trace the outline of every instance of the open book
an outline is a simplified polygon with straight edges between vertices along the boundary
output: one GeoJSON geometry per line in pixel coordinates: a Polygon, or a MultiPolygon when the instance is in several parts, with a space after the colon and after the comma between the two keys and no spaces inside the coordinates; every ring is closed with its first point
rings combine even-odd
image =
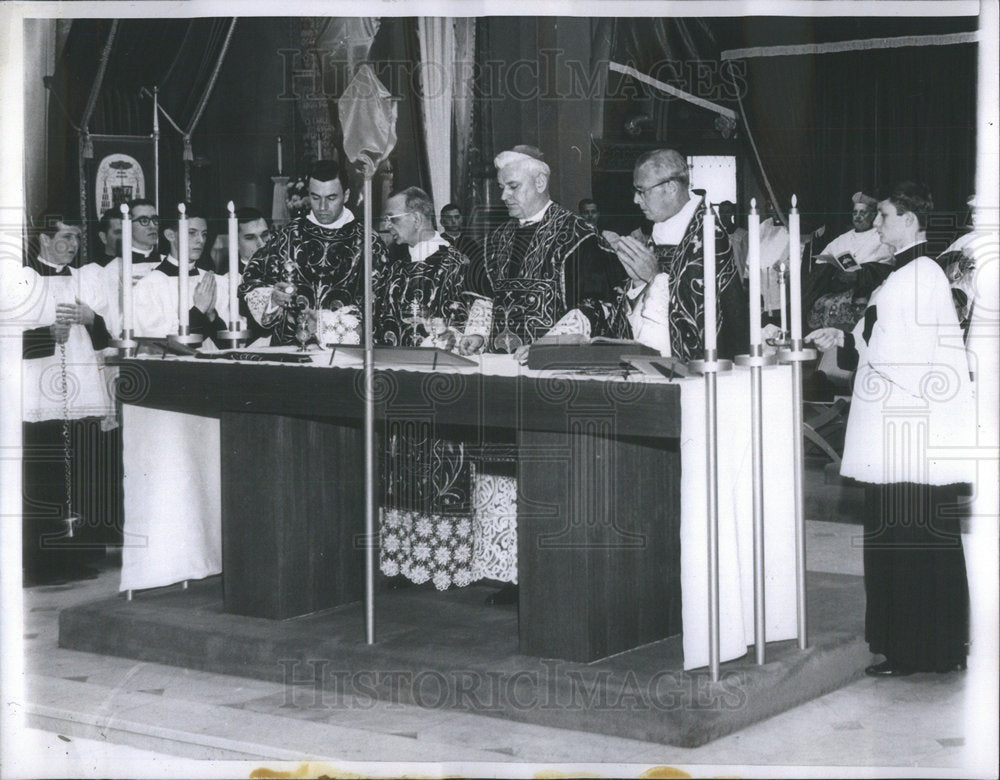
{"type": "Polygon", "coordinates": [[[851,252],[844,252],[837,256],[831,256],[834,264],[842,271],[848,272],[857,270],[860,266],[853,256],[851,252]]]}

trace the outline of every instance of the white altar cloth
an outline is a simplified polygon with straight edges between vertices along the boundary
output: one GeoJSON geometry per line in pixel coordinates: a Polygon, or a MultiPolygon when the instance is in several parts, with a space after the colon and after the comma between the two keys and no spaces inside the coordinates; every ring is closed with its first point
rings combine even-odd
{"type": "Polygon", "coordinates": [[[221,572],[221,504],[220,427],[217,419],[123,404],[124,509],[125,513],[120,590],[137,590],[160,587],[187,580],[201,579],[221,572]]]}
{"type": "MultiPolygon", "coordinates": [[[[125,546],[121,590],[157,587],[221,572],[221,500],[219,426],[216,419],[124,405],[125,509],[125,546]]],[[[738,368],[718,376],[720,595],[720,661],[743,657],[754,642],[753,583],[752,470],[749,369],[738,368]]],[[[790,368],[780,366],[763,369],[766,640],[772,642],[796,637],[794,541],[793,453],[790,368]]],[[[681,388],[681,575],[684,669],[694,669],[708,665],[708,570],[704,379],[695,377],[676,380],[681,388]]],[[[551,374],[522,367],[507,355],[483,355],[475,365],[446,371],[504,376],[539,376],[551,374]]],[[[327,351],[313,353],[313,364],[286,366],[290,370],[315,370],[324,366],[359,367],[359,359],[327,351]]],[[[579,375],[578,381],[622,381],[620,374],[613,377],[579,375]]],[[[667,380],[632,373],[627,382],[663,382],[667,380]]],[[[198,361],[210,372],[217,361],[198,361]]]]}
{"type": "MultiPolygon", "coordinates": [[[[753,520],[750,381],[748,368],[718,374],[718,489],[720,598],[720,662],[744,656],[754,640],[753,520]]],[[[787,640],[796,636],[793,442],[790,367],[772,367],[763,369],[765,569],[765,635],[767,641],[787,640]]],[[[708,534],[707,503],[705,381],[691,378],[682,381],[681,476],[681,580],[684,669],[704,667],[709,663],[708,534]]]]}

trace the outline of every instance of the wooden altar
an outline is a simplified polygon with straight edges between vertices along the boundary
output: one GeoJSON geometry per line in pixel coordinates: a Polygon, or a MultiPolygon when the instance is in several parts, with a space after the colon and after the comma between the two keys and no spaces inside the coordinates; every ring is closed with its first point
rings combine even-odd
{"type": "MultiPolygon", "coordinates": [[[[465,441],[475,451],[515,431],[518,485],[519,650],[528,655],[586,662],[680,633],[680,390],[677,384],[612,381],[566,376],[499,376],[470,371],[442,372],[393,370],[376,372],[376,421],[415,419],[431,422],[440,435],[465,441]]],[[[121,360],[122,375],[142,376],[128,385],[143,389],[122,400],[132,405],[218,418],[220,429],[224,610],[239,615],[285,619],[359,600],[363,594],[364,498],[361,375],[360,369],[205,362],[192,359],[121,360]]]]}

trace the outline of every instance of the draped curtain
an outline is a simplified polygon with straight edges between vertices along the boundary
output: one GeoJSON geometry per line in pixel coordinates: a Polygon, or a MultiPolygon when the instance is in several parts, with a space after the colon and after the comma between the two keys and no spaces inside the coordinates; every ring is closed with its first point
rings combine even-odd
{"type": "Polygon", "coordinates": [[[451,200],[451,148],[453,78],[456,49],[453,19],[446,17],[421,17],[417,19],[421,61],[420,74],[421,91],[420,95],[421,113],[424,123],[424,133],[430,177],[431,194],[437,210],[451,200]]]}
{"type": "Polygon", "coordinates": [[[761,164],[784,211],[796,192],[805,227],[826,224],[831,238],[849,227],[850,194],[860,189],[868,191],[901,179],[919,179],[931,187],[937,212],[945,223],[964,220],[966,198],[973,190],[975,173],[976,47],[974,43],[846,52],[801,56],[760,57],[746,60],[746,93],[742,103],[746,122],[760,154],[761,164]]]}
{"type": "MultiPolygon", "coordinates": [[[[453,72],[453,132],[455,160],[452,170],[453,192],[450,197],[456,197],[467,191],[471,176],[470,155],[471,141],[473,134],[473,120],[475,56],[476,44],[476,20],[472,18],[455,18],[454,22],[455,50],[453,72]]],[[[436,204],[439,212],[446,201],[436,204]]]]}
{"type": "Polygon", "coordinates": [[[24,27],[24,120],[25,124],[24,167],[25,194],[27,213],[32,216],[41,214],[46,208],[48,198],[45,174],[47,167],[47,144],[39,141],[48,137],[49,118],[48,111],[48,95],[43,84],[42,76],[52,74],[55,65],[57,41],[57,20],[47,19],[26,19],[24,27]]]}

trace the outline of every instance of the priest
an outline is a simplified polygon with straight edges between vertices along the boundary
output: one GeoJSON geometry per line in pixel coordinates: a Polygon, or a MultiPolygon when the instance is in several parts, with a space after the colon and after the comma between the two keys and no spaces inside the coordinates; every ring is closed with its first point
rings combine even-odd
{"type": "MultiPolygon", "coordinates": [[[[390,578],[389,587],[430,581],[439,589],[470,584],[473,546],[469,460],[463,443],[444,440],[436,434],[433,420],[405,418],[386,420],[383,470],[385,487],[381,533],[380,569],[390,578]]],[[[434,229],[434,205],[425,191],[412,186],[389,197],[382,218],[393,241],[406,247],[408,256],[388,271],[376,309],[375,338],[381,344],[436,347],[449,350],[457,345],[458,328],[463,325],[463,295],[470,261],[434,229]]]]}
{"type": "Polygon", "coordinates": [[[613,253],[591,224],[551,199],[549,190],[551,171],[538,148],[520,145],[498,155],[494,160],[503,201],[511,218],[488,236],[485,251],[485,269],[493,292],[491,329],[488,345],[483,337],[471,336],[464,341],[463,352],[479,351],[485,347],[494,352],[511,352],[547,333],[568,313],[573,312],[574,329],[586,336],[618,335],[621,331],[612,317],[617,287],[624,279],[613,253]]]}
{"type": "MultiPolygon", "coordinates": [[[[333,311],[349,306],[363,308],[364,272],[364,226],[346,206],[350,193],[346,172],[337,161],[319,160],[310,167],[308,178],[309,213],[292,220],[286,227],[273,231],[265,247],[254,255],[244,271],[239,291],[253,316],[270,335],[272,345],[294,344],[300,312],[323,309],[333,311]]],[[[381,239],[372,235],[372,254],[376,294],[387,264],[387,250],[381,239]]]]}
{"type": "MultiPolygon", "coordinates": [[[[688,167],[685,158],[674,149],[661,149],[643,154],[636,162],[633,175],[634,201],[653,224],[651,237],[647,240],[635,235],[621,236],[606,233],[631,281],[621,301],[622,310],[632,326],[634,336],[644,343],[669,345],[669,355],[685,361],[704,358],[704,256],[703,223],[708,208],[704,192],[690,189],[688,167]],[[667,329],[658,339],[655,330],[667,329]]],[[[719,357],[729,359],[747,349],[749,340],[747,306],[744,290],[727,235],[717,222],[715,234],[717,289],[717,344],[719,357]]]]}
{"type": "MultiPolygon", "coordinates": [[[[486,306],[473,305],[459,351],[468,354],[486,349],[493,352],[515,352],[549,332],[576,333],[587,337],[626,334],[627,322],[614,318],[617,287],[623,283],[623,274],[610,247],[589,223],[551,199],[549,188],[551,171],[537,147],[517,146],[495,157],[498,181],[510,218],[486,238],[485,268],[494,297],[486,306]]],[[[474,539],[473,578],[504,582],[500,590],[487,597],[488,606],[517,603],[517,495],[513,464],[487,453],[477,471],[474,489],[474,539]]]]}

